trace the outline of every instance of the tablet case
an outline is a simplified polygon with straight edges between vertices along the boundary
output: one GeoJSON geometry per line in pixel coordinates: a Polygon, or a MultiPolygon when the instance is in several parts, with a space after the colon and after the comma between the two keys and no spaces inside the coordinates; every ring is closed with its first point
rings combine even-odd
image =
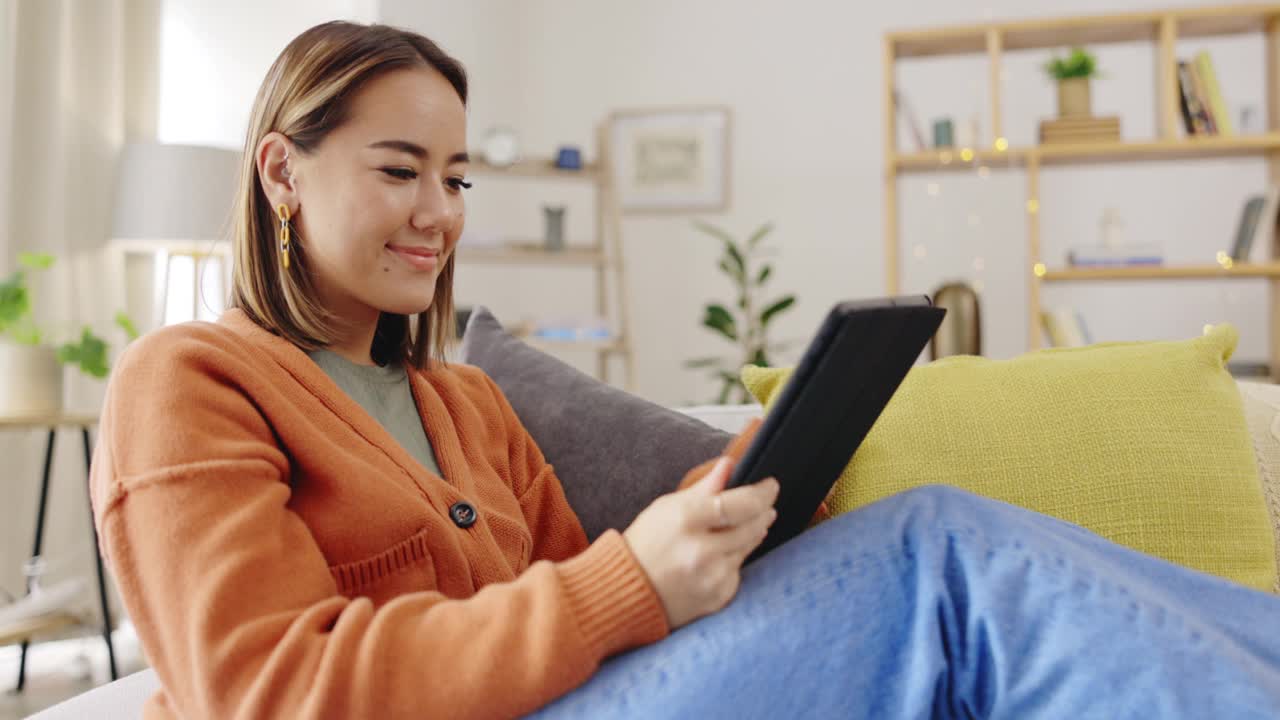
{"type": "Polygon", "coordinates": [[[753,483],[771,476],[779,480],[778,516],[762,544],[745,560],[749,563],[802,532],[937,329],[946,311],[932,306],[927,295],[841,302],[831,310],[731,477],[727,487],[753,483]]]}

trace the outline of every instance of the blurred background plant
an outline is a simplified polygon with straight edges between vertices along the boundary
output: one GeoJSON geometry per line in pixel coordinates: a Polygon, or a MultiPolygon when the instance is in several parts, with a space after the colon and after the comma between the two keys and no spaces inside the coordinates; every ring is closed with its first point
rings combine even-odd
{"type": "Polygon", "coordinates": [[[1050,59],[1044,66],[1045,70],[1053,80],[1063,80],[1075,78],[1090,78],[1097,77],[1099,73],[1095,56],[1086,49],[1079,47],[1074,47],[1067,56],[1056,56],[1050,59]]]}
{"type": "Polygon", "coordinates": [[[702,325],[723,339],[733,344],[737,352],[735,357],[711,356],[692,359],[685,362],[685,368],[709,371],[720,385],[715,404],[752,402],[751,396],[740,381],[739,372],[743,365],[752,364],[764,367],[770,366],[770,353],[787,349],[791,342],[770,342],[767,335],[770,323],[795,304],[796,298],[792,293],[764,301],[766,286],[773,272],[773,266],[759,260],[772,252],[763,242],[773,229],[772,223],[765,223],[749,235],[745,242],[738,242],[727,230],[696,220],[693,225],[699,231],[722,242],[723,252],[718,261],[718,268],[730,278],[737,297],[731,303],[710,302],[704,306],[702,325]]]}
{"type": "MultiPolygon", "coordinates": [[[[0,336],[22,345],[37,346],[50,344],[49,334],[40,328],[33,319],[29,274],[48,270],[56,260],[51,254],[23,252],[18,255],[19,270],[0,283],[0,336]]],[[[108,362],[109,344],[93,332],[90,327],[84,326],[76,339],[56,345],[59,362],[77,367],[87,375],[100,379],[106,377],[110,370],[108,362]]],[[[124,312],[117,312],[114,323],[124,331],[129,341],[139,337],[135,324],[124,312]]]]}

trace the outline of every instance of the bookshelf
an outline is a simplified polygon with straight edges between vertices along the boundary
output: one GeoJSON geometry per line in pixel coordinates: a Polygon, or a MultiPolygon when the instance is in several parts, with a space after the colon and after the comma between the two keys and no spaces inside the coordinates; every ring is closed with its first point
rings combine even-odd
{"type": "Polygon", "coordinates": [[[1029,350],[1041,344],[1041,295],[1043,283],[1119,280],[1162,281],[1200,279],[1266,278],[1269,289],[1269,362],[1273,373],[1280,372],[1280,262],[1108,268],[1047,268],[1040,253],[1040,206],[1049,200],[1040,195],[1040,173],[1045,166],[1114,164],[1132,161],[1167,161],[1203,158],[1252,156],[1265,158],[1272,182],[1280,182],[1280,3],[1213,6],[968,25],[890,32],[883,38],[884,108],[885,277],[888,294],[900,293],[901,270],[897,183],[901,175],[924,171],[971,170],[980,164],[994,171],[1022,170],[1027,178],[1025,198],[1028,288],[1029,350]],[[1122,42],[1151,42],[1156,53],[1154,78],[1158,137],[1148,141],[1010,147],[1003,131],[1004,100],[999,80],[1006,51],[1122,42]],[[1264,36],[1267,132],[1255,135],[1183,137],[1177,71],[1176,45],[1180,39],[1261,32],[1264,36]],[[904,58],[986,54],[991,134],[976,147],[901,153],[897,149],[896,63],[904,58]]]}
{"type": "Polygon", "coordinates": [[[477,174],[499,175],[509,177],[515,177],[599,183],[605,178],[598,163],[584,163],[582,168],[577,170],[557,168],[550,159],[524,159],[508,166],[497,166],[491,165],[474,156],[470,164],[470,171],[477,174]]]}
{"type": "MultiPolygon", "coordinates": [[[[475,158],[470,166],[469,174],[517,181],[587,183],[594,189],[594,236],[589,244],[568,246],[558,251],[546,250],[540,240],[510,238],[495,246],[475,246],[459,245],[456,261],[463,266],[489,266],[523,270],[554,268],[576,268],[592,272],[595,276],[594,310],[601,317],[609,318],[609,289],[613,287],[616,310],[613,337],[597,339],[569,340],[536,337],[512,327],[513,333],[532,346],[550,354],[567,351],[595,353],[597,377],[606,382],[610,381],[610,357],[621,357],[623,369],[621,385],[624,389],[634,390],[634,357],[629,335],[629,317],[625,270],[620,243],[621,226],[618,207],[607,169],[607,156],[596,163],[585,163],[580,170],[558,169],[550,158],[528,158],[508,166],[493,166],[475,158]]],[[[600,149],[605,147],[602,127],[598,139],[600,149]]],[[[480,157],[480,153],[471,153],[474,158],[480,157]]]]}
{"type": "Polygon", "coordinates": [[[969,154],[962,154],[964,149],[945,151],[930,151],[897,155],[894,159],[899,173],[909,173],[913,171],[970,170],[977,166],[1001,163],[1024,167],[1033,157],[1042,165],[1086,164],[1109,162],[1167,160],[1257,155],[1263,153],[1280,151],[1280,132],[1254,136],[1206,137],[1141,142],[1087,143],[1004,150],[1006,151],[969,149],[969,154]]]}
{"type": "Polygon", "coordinates": [[[1260,264],[1234,264],[1226,266],[1216,264],[1202,265],[1117,267],[1097,268],[1073,268],[1047,271],[1037,275],[1042,282],[1157,279],[1217,279],[1240,278],[1280,278],[1280,263],[1260,264]]]}

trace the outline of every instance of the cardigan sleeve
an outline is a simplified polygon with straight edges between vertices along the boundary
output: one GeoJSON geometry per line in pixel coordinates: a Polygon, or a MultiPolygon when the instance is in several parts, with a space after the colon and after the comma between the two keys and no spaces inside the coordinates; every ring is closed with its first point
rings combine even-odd
{"type": "Polygon", "coordinates": [[[165,701],[182,717],[415,717],[437,713],[459,718],[513,716],[529,712],[585,682],[607,655],[660,639],[668,632],[662,608],[620,535],[610,532],[568,560],[536,562],[512,582],[488,585],[470,598],[455,601],[433,591],[409,593],[376,608],[369,599],[340,595],[324,556],[302,518],[290,509],[289,458],[275,440],[270,426],[228,367],[253,360],[217,352],[163,333],[136,341],[121,358],[108,390],[91,480],[94,511],[103,549],[148,658],[163,684],[165,701]]]}

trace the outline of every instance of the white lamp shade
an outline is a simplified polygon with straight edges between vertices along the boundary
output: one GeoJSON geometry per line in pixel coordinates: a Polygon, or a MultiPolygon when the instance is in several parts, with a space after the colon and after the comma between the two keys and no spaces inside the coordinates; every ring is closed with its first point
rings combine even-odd
{"type": "Polygon", "coordinates": [[[173,144],[135,143],[126,146],[121,156],[117,182],[112,237],[114,241],[158,241],[162,243],[187,243],[218,240],[226,237],[234,196],[236,192],[241,152],[219,148],[173,144]]]}
{"type": "Polygon", "coordinates": [[[125,146],[118,170],[112,234],[106,259],[112,268],[106,273],[112,297],[144,332],[172,321],[215,317],[224,307],[231,277],[230,218],[238,181],[241,152],[211,147],[172,144],[138,143],[125,146]]]}

